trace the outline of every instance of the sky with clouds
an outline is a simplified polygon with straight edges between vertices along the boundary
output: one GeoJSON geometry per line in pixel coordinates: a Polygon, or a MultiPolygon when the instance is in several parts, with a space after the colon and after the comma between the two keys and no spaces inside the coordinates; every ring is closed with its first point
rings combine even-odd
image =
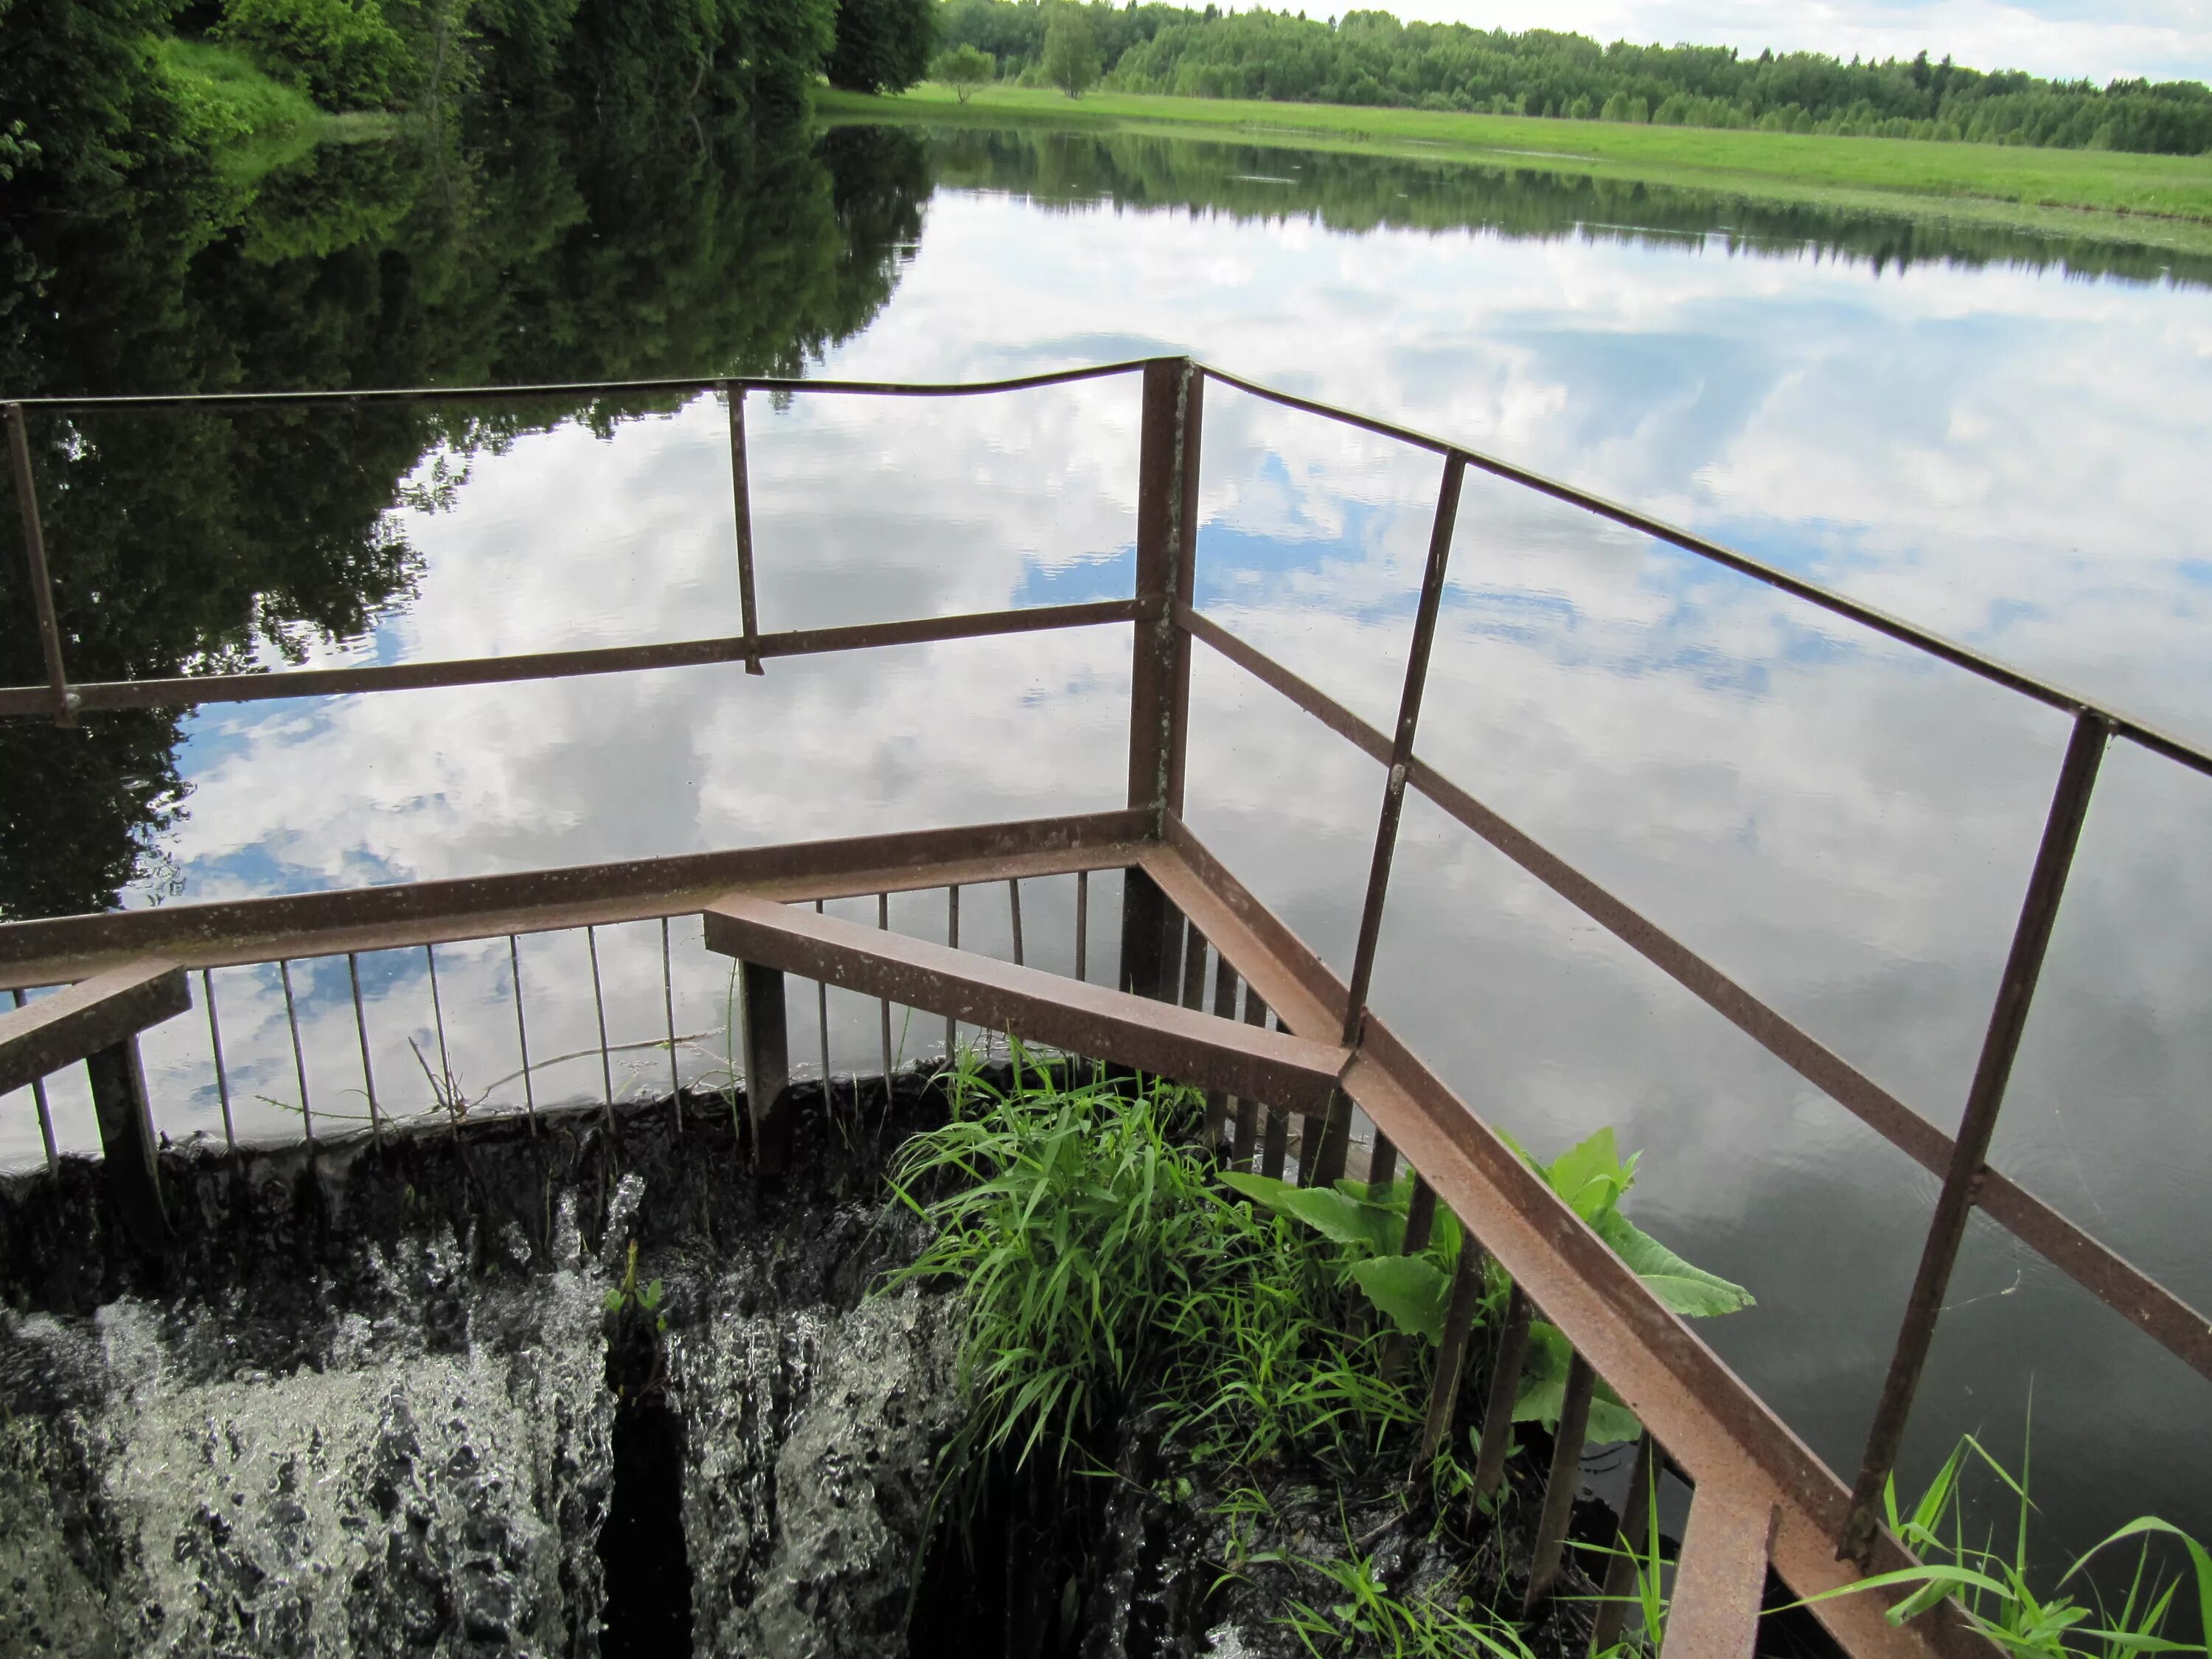
{"type": "Polygon", "coordinates": [[[1604,40],[1727,45],[1753,53],[1761,49],[1820,51],[1838,56],[1909,57],[1921,49],[1981,69],[2014,68],[2061,78],[2145,76],[2159,78],[2212,78],[2212,6],[2204,0],[2037,0],[2014,5],[1997,0],[1818,0],[1817,3],[1763,4],[1749,0],[1396,0],[1382,7],[1407,19],[1462,21],[1484,27],[1567,29],[1604,40]]]}

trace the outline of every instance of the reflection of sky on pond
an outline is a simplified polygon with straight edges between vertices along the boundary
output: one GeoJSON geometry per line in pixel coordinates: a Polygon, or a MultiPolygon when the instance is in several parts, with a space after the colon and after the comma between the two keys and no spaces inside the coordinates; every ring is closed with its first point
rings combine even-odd
{"type": "MultiPolygon", "coordinates": [[[[878,378],[978,378],[1168,348],[1449,434],[1680,520],[2201,738],[2212,735],[2202,439],[2212,410],[2212,295],[2003,270],[1911,270],[1698,249],[1245,222],[1206,215],[1052,210],[976,192],[939,195],[890,307],[827,371],[878,378]]],[[[1719,570],[1492,481],[1470,477],[1423,730],[1426,756],[1939,1121],[1955,1121],[2064,737],[2063,720],[1719,570]]],[[[210,710],[191,723],[191,811],[173,850],[192,896],[447,875],[1117,805],[1125,739],[1126,639],[1099,630],[641,677],[210,710]]],[[[1608,1121],[1647,1154],[1640,1214],[1686,1255],[1750,1283],[1761,1304],[1708,1334],[1833,1462],[1855,1460],[1935,1184],[1671,983],[1422,803],[1408,811],[1376,1001],[1482,1110],[1547,1149],[1608,1121]]],[[[748,406],[763,628],[1111,598],[1131,582],[1137,386],[1127,380],[1000,399],[907,404],[813,398],[748,406]]],[[[2212,1162],[2203,1079],[2212,1073],[2212,787],[2120,745],[2112,752],[1999,1144],[1998,1162],[2202,1304],[2212,1298],[2199,1197],[2212,1162]]],[[[736,629],[725,413],[708,398],[600,440],[570,427],[479,458],[452,512],[406,522],[428,563],[421,599],[361,648],[386,660],[684,637],[736,629]]],[[[1216,387],[1207,399],[1199,601],[1207,611],[1381,725],[1393,712],[1438,464],[1216,387]]],[[[1977,1230],[1914,1426],[1919,1457],[1972,1427],[2014,1446],[2033,1387],[2040,1488],[2070,1541],[2146,1507],[2211,1528],[2201,1476],[2212,1447],[2190,1377],[2002,1234],[1977,1230]]],[[[1190,814],[1200,831],[1340,967],[1348,957],[1379,786],[1377,769],[1200,649],[1190,814]]],[[[456,946],[439,962],[456,1071],[472,1091],[513,1071],[512,973],[503,946],[456,946]]],[[[435,1034],[420,958],[363,971],[385,1087],[414,1086],[435,1034]]],[[[534,1053],[584,1047],[594,1018],[580,935],[525,945],[534,1053]]],[[[217,979],[251,1096],[294,1094],[281,987],[245,971],[217,979]]],[[[661,1035],[659,931],[600,935],[614,1042],[661,1035]]],[[[331,1101],[360,1086],[349,988],[330,965],[295,977],[331,1101]]],[[[678,1034],[710,1029],[722,980],[686,923],[674,937],[678,1034]]],[[[157,1081],[211,1123],[214,1092],[180,1036],[149,1048],[157,1081]]],[[[858,1004],[833,1014],[839,1066],[874,1063],[875,1017],[858,1004]]],[[[1065,953],[1071,896],[1039,892],[1030,934],[1065,953]]],[[[539,1093],[593,1098],[605,1085],[594,1057],[539,1093]]],[[[619,1054],[614,1086],[649,1087],[662,1054],[619,1054]]],[[[898,925],[942,927],[917,896],[898,925]]]]}

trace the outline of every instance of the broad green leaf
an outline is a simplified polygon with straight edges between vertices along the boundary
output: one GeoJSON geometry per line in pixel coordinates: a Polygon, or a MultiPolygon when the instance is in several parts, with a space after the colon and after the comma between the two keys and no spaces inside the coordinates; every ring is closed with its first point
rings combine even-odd
{"type": "MultiPolygon", "coordinates": [[[[1528,1351],[1513,1414],[1514,1421],[1532,1421],[1555,1432],[1563,1405],[1566,1376],[1571,1359],[1571,1348],[1563,1333],[1544,1321],[1531,1322],[1528,1351]]],[[[1585,1444],[1607,1444],[1638,1438],[1643,1426],[1607,1384],[1600,1378],[1594,1391],[1585,1434],[1585,1444]]]]}
{"type": "Polygon", "coordinates": [[[1634,1179],[1635,1157],[1624,1164],[1619,1155],[1613,1129],[1607,1126],[1559,1156],[1544,1170],[1549,1183],[1586,1221],[1593,1224],[1610,1212],[1634,1179]]]}
{"type": "Polygon", "coordinates": [[[1435,1343],[1441,1340],[1450,1283],[1448,1274],[1420,1256],[1376,1256],[1358,1263],[1351,1270],[1351,1276],[1372,1303],[1401,1330],[1435,1343]]]}
{"type": "Polygon", "coordinates": [[[1693,1267],[1615,1212],[1603,1216],[1594,1224],[1599,1235],[1670,1309],[1686,1316],[1706,1316],[1733,1312],[1753,1304],[1752,1294],[1742,1286],[1693,1267]]]}
{"type": "Polygon", "coordinates": [[[1308,1224],[1333,1242],[1378,1255],[1394,1252],[1393,1233],[1402,1235],[1402,1222],[1382,1208],[1368,1205],[1334,1188],[1299,1188],[1278,1179],[1231,1170],[1221,1176],[1225,1184],[1264,1206],[1308,1224]]]}

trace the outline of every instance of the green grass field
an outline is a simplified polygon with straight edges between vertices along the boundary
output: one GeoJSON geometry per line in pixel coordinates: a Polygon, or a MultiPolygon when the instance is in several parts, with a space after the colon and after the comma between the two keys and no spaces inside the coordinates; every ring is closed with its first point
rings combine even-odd
{"type": "Polygon", "coordinates": [[[1786,134],[1423,111],[1095,93],[1073,101],[1056,90],[991,86],[961,105],[948,88],[929,84],[893,99],[822,93],[818,108],[830,121],[924,119],[986,125],[1043,124],[1132,128],[1300,148],[1436,157],[1649,181],[1872,210],[1964,216],[2203,252],[2212,250],[2212,158],[1786,134]]]}

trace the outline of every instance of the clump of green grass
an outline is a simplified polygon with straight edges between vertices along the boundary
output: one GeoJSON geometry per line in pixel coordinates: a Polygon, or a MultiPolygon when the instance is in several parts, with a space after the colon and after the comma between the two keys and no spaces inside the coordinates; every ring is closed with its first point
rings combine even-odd
{"type": "Polygon", "coordinates": [[[1352,1316],[1332,1245],[1279,1216],[1256,1212],[1218,1181],[1212,1158],[1196,1146],[1204,1098],[1177,1085],[1042,1072],[1015,1048],[1016,1086],[1000,1090],[965,1056],[947,1079],[951,1121],[908,1142],[891,1172],[894,1194],[934,1227],[933,1240],[892,1281],[952,1279],[963,1287],[966,1311],[958,1380],[973,1409],[948,1455],[948,1480],[973,1477],[994,1454],[1066,1461],[1128,1413],[1154,1412],[1201,1462],[1261,1462],[1290,1448],[1322,1459],[1414,1421],[1419,1377],[1387,1376],[1381,1336],[1352,1316]]]}
{"type": "Polygon", "coordinates": [[[1923,1560],[1921,1566],[1873,1576],[1828,1596],[1906,1588],[1911,1592],[1887,1613],[1890,1623],[1902,1625],[1950,1598],[2001,1652],[2024,1659],[2123,1659],[2139,1654],[2207,1654],[2206,1639],[2191,1642],[2166,1634],[2179,1595],[2190,1588],[2201,1638],[2212,1638],[2212,1552],[2179,1528],[2157,1517],[2143,1516],[2127,1523],[2077,1558],[2048,1592],[2039,1592],[2030,1583],[2028,1463],[2025,1455],[2017,1478],[1973,1436],[1964,1436],[1911,1509],[1900,1510],[1893,1474],[1884,1485],[1885,1522],[1893,1534],[1923,1560]],[[1975,1541],[1967,1532],[1967,1475],[1978,1468],[2014,1500],[2017,1513],[2008,1544],[1992,1528],[1975,1541]],[[2084,1571],[2093,1559],[2129,1540],[2139,1540],[2134,1567],[2117,1607],[2091,1584],[2084,1571]],[[2187,1565],[2171,1575],[2156,1565],[2151,1545],[2160,1537],[2173,1541],[2187,1565]]]}

